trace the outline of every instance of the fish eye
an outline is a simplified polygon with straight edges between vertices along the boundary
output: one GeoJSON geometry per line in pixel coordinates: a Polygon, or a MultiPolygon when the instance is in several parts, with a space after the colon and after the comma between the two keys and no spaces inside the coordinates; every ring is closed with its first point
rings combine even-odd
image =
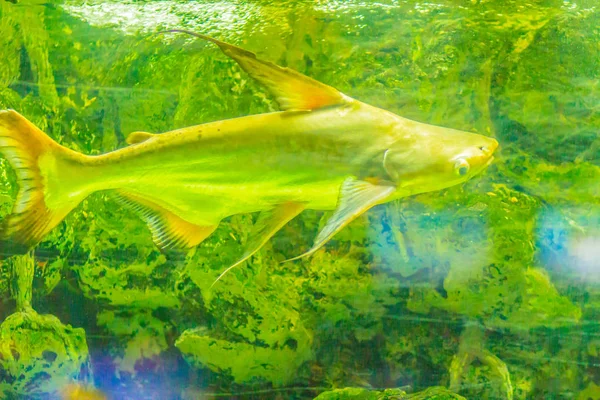
{"type": "Polygon", "coordinates": [[[470,167],[469,163],[465,160],[464,159],[460,159],[456,161],[455,165],[455,169],[456,173],[460,176],[465,176],[469,171],[470,167]]]}

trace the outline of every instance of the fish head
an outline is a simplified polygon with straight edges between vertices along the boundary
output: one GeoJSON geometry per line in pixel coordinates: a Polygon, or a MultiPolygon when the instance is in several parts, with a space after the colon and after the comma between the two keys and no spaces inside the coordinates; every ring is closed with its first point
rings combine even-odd
{"type": "Polygon", "coordinates": [[[388,176],[393,180],[404,195],[420,193],[442,189],[464,182],[483,171],[494,159],[493,155],[498,146],[498,142],[493,138],[477,134],[418,123],[414,123],[410,130],[404,125],[396,140],[386,151],[383,164],[388,176]]]}

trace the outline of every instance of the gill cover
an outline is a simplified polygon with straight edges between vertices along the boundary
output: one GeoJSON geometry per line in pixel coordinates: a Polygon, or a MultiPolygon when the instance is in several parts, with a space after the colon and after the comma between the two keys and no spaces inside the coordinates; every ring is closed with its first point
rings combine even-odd
{"type": "Polygon", "coordinates": [[[391,150],[387,149],[384,154],[383,159],[383,167],[384,169],[388,175],[393,181],[394,182],[398,183],[399,180],[399,176],[397,172],[392,166],[390,160],[391,159],[390,154],[391,150]]]}

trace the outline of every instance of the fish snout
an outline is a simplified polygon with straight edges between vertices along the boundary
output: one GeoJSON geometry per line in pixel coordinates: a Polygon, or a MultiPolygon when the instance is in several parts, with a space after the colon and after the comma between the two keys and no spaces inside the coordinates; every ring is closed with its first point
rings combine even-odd
{"type": "Polygon", "coordinates": [[[497,148],[498,148],[499,144],[497,140],[493,138],[489,138],[489,142],[484,145],[478,148],[483,152],[483,153],[485,157],[491,157],[497,148]]]}
{"type": "Polygon", "coordinates": [[[473,167],[475,167],[477,172],[481,171],[490,165],[494,159],[493,155],[499,145],[498,141],[493,138],[486,138],[485,143],[478,146],[477,150],[474,154],[469,161],[473,167]]]}

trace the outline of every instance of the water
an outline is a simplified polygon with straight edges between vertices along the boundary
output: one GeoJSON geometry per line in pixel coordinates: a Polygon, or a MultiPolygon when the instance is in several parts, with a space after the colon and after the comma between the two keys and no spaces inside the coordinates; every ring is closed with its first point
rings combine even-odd
{"type": "MultiPolygon", "coordinates": [[[[329,390],[347,388],[346,398],[380,397],[385,388],[420,394],[421,398],[536,399],[600,399],[600,262],[599,146],[600,108],[600,12],[596,1],[335,1],[301,2],[66,1],[50,2],[0,2],[0,108],[14,108],[66,147],[88,154],[98,154],[126,146],[125,138],[132,131],[163,132],[200,123],[277,110],[272,97],[212,45],[181,35],[151,36],[160,29],[186,28],[243,46],[264,58],[297,70],[365,102],[415,120],[495,137],[502,145],[492,166],[465,184],[376,207],[347,227],[313,257],[296,263],[278,263],[308,247],[331,213],[307,211],[284,227],[250,262],[234,270],[210,290],[213,280],[242,253],[255,215],[237,215],[225,220],[208,240],[191,253],[158,252],[143,221],[102,192],[90,196],[47,236],[30,256],[6,258],[0,266],[0,388],[3,398],[58,398],[57,392],[72,380],[95,385],[113,399],[193,399],[200,398],[283,399],[342,398],[340,393],[320,394],[329,390]]],[[[15,173],[2,158],[0,166],[0,214],[9,215],[17,190],[15,173]]]]}

